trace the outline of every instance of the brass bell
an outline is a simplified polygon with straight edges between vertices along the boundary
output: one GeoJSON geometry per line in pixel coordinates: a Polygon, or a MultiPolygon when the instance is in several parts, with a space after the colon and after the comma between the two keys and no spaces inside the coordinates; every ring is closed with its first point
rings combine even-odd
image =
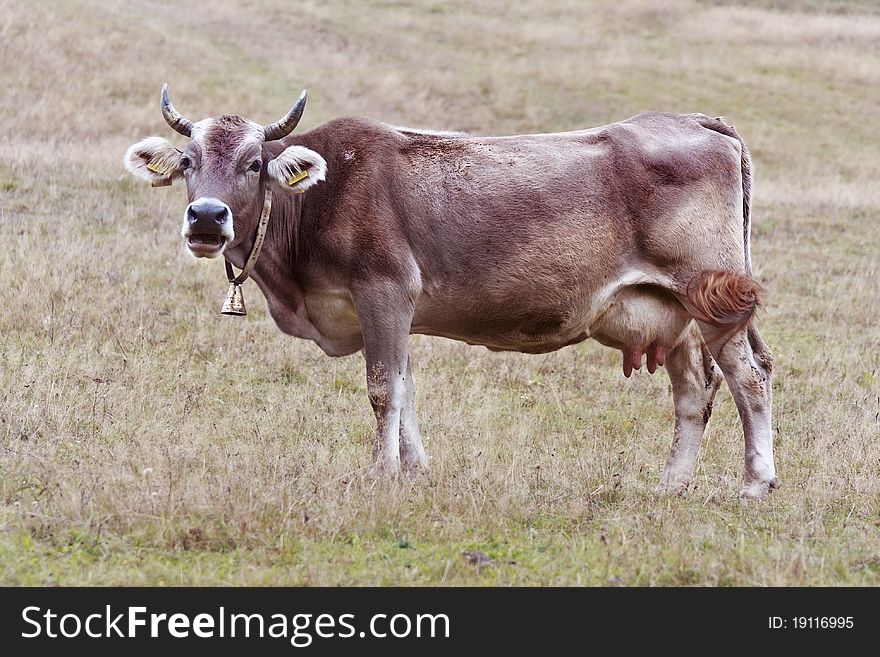
{"type": "Polygon", "coordinates": [[[225,300],[221,310],[221,314],[233,316],[243,316],[247,315],[241,284],[231,283],[225,300]]]}

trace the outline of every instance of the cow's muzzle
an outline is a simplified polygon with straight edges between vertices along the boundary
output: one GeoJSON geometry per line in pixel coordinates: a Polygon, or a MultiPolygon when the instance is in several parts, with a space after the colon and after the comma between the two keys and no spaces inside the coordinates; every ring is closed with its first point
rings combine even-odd
{"type": "Polygon", "coordinates": [[[185,212],[182,231],[182,235],[186,240],[187,248],[194,256],[212,258],[218,256],[227,244],[233,240],[234,236],[231,210],[226,204],[215,198],[206,198],[202,197],[189,204],[185,212]]]}

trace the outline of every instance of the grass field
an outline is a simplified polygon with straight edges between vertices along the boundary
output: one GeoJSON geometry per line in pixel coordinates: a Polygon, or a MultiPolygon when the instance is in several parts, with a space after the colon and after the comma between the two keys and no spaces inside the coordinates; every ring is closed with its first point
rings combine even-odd
{"type": "Polygon", "coordinates": [[[748,2],[616,0],[605,2],[382,2],[221,0],[192,2],[80,0],[46,3],[0,0],[0,442],[0,584],[859,585],[880,585],[880,231],[880,11],[874,1],[770,0],[748,2]],[[197,262],[184,253],[177,228],[186,197],[182,187],[153,190],[124,174],[120,161],[128,144],[154,133],[182,143],[161,120],[157,95],[167,79],[177,108],[194,119],[232,111],[266,124],[285,113],[303,86],[311,89],[304,129],[342,114],[362,114],[397,124],[496,134],[574,129],[610,122],[649,109],[725,115],[750,144],[755,165],[753,261],[770,298],[760,326],[776,357],[774,388],[777,464],[782,486],[766,503],[739,503],[743,437],[732,399],[722,387],[689,498],[656,498],[652,493],[672,441],[673,406],[666,373],[622,378],[618,353],[588,342],[543,356],[500,354],[436,338],[411,338],[421,424],[431,462],[429,474],[395,482],[368,475],[373,419],[366,393],[361,355],[331,360],[314,345],[281,336],[252,282],[247,284],[250,314],[244,321],[218,316],[226,282],[220,262],[197,262]],[[461,555],[480,550],[495,561],[478,568],[461,555]]]}

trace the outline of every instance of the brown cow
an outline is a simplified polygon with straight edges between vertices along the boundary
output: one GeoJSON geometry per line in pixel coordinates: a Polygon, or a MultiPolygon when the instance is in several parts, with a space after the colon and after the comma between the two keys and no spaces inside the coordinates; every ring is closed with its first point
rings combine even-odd
{"type": "Polygon", "coordinates": [[[701,114],[645,113],[614,124],[569,133],[492,137],[410,130],[359,118],[339,118],[304,134],[291,135],[305,105],[305,92],[286,118],[266,128],[237,115],[190,122],[173,108],[163,87],[162,112],[173,129],[192,139],[182,152],[156,136],[133,145],[124,156],[127,169],[159,186],[183,177],[189,196],[182,231],[190,252],[197,257],[224,257],[242,268],[254,245],[266,189],[275,189],[264,245],[253,273],[277,325],[286,334],[314,341],[331,357],[365,352],[369,398],[378,421],[375,461],[388,472],[427,466],[417,422],[408,346],[409,333],[442,336],[495,349],[541,354],[590,338],[621,351],[625,376],[645,363],[649,372],[665,364],[671,380],[675,410],[675,440],[657,490],[681,494],[689,487],[701,440],[723,372],[739,411],[745,436],[745,478],[741,496],[761,498],[777,485],[771,433],[771,354],[752,322],[760,291],[752,277],[749,251],[750,161],[746,146],[731,126],[701,114]]]}

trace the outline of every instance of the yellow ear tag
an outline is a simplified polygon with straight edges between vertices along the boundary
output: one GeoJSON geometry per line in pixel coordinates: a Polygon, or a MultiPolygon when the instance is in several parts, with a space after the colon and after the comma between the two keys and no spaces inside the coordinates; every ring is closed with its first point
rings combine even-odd
{"type": "Polygon", "coordinates": [[[151,171],[159,175],[166,175],[166,170],[151,162],[146,164],[146,168],[151,171]]]}
{"type": "Polygon", "coordinates": [[[308,171],[302,171],[295,174],[289,179],[287,185],[291,186],[300,181],[308,177],[308,171]]]}

